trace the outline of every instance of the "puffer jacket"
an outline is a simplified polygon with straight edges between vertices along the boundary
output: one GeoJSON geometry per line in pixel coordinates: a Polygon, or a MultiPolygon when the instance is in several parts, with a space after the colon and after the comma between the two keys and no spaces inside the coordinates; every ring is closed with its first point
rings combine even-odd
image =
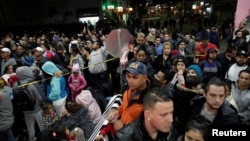
{"type": "Polygon", "coordinates": [[[76,103],[77,103],[82,106],[88,109],[88,113],[90,117],[94,124],[97,124],[101,118],[101,110],[95,99],[93,97],[90,91],[88,90],[82,90],[80,94],[76,96],[76,103]]]}

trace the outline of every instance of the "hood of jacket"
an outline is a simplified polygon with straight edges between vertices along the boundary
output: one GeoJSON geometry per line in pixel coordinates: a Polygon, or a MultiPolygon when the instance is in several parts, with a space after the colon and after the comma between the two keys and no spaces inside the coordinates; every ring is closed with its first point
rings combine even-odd
{"type": "Polygon", "coordinates": [[[197,94],[203,94],[204,92],[205,91],[201,88],[195,89],[190,89],[180,84],[177,84],[176,86],[179,90],[187,92],[191,92],[197,94]]]}
{"type": "Polygon", "coordinates": [[[50,75],[52,75],[56,72],[59,71],[59,70],[56,65],[52,62],[51,61],[47,61],[47,62],[43,64],[42,69],[43,71],[50,75]]]}
{"type": "Polygon", "coordinates": [[[22,84],[25,83],[29,82],[33,80],[34,80],[34,75],[31,68],[27,66],[20,66],[22,67],[18,67],[16,71],[16,74],[18,78],[22,84]]]}
{"type": "Polygon", "coordinates": [[[75,100],[76,100],[76,104],[77,102],[78,104],[83,106],[87,108],[90,107],[88,106],[92,104],[90,103],[93,103],[95,99],[93,97],[90,91],[88,90],[82,90],[80,94],[78,95],[77,96],[75,100]]]}

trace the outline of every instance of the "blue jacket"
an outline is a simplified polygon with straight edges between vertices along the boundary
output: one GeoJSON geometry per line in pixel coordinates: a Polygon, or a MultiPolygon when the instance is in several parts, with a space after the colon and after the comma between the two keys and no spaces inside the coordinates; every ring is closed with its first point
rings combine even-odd
{"type": "Polygon", "coordinates": [[[59,70],[53,62],[49,61],[48,61],[42,66],[42,70],[48,74],[52,76],[52,77],[49,84],[47,86],[47,97],[49,100],[53,102],[54,101],[59,100],[63,98],[67,95],[66,86],[66,81],[64,77],[62,76],[58,77],[53,75],[55,72],[59,71],[59,70]]]}

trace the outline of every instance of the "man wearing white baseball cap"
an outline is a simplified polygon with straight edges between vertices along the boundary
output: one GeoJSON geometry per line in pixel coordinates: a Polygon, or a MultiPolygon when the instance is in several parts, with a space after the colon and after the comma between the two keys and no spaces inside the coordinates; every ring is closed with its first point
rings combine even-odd
{"type": "Polygon", "coordinates": [[[47,58],[43,56],[43,53],[44,51],[42,47],[36,47],[34,50],[34,56],[36,65],[40,68],[41,68],[42,64],[43,64],[47,61],[49,60],[47,58]]]}
{"type": "Polygon", "coordinates": [[[35,50],[38,51],[43,52],[44,51],[42,47],[36,47],[35,50]]]}
{"type": "Polygon", "coordinates": [[[0,50],[3,52],[7,52],[11,53],[11,50],[8,48],[5,47],[0,50]]]}
{"type": "Polygon", "coordinates": [[[1,52],[0,56],[1,54],[1,60],[2,58],[1,63],[1,73],[0,75],[3,75],[6,67],[10,65],[15,65],[17,64],[15,60],[15,59],[10,57],[11,53],[11,50],[9,48],[5,47],[3,47],[2,49],[1,47],[1,52]]]}

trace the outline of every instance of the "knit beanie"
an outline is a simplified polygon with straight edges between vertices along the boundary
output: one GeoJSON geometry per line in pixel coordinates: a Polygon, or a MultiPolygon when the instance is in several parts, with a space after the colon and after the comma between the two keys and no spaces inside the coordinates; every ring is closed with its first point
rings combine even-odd
{"type": "Polygon", "coordinates": [[[72,67],[72,72],[78,72],[79,74],[80,70],[80,67],[78,63],[74,63],[72,67]]]}
{"type": "Polygon", "coordinates": [[[24,64],[26,64],[28,66],[32,66],[35,60],[32,56],[25,56],[24,59],[24,64]]]}
{"type": "Polygon", "coordinates": [[[201,70],[199,66],[194,64],[192,65],[191,65],[186,69],[189,70],[191,69],[194,70],[199,78],[203,77],[202,76],[201,70]]]}

